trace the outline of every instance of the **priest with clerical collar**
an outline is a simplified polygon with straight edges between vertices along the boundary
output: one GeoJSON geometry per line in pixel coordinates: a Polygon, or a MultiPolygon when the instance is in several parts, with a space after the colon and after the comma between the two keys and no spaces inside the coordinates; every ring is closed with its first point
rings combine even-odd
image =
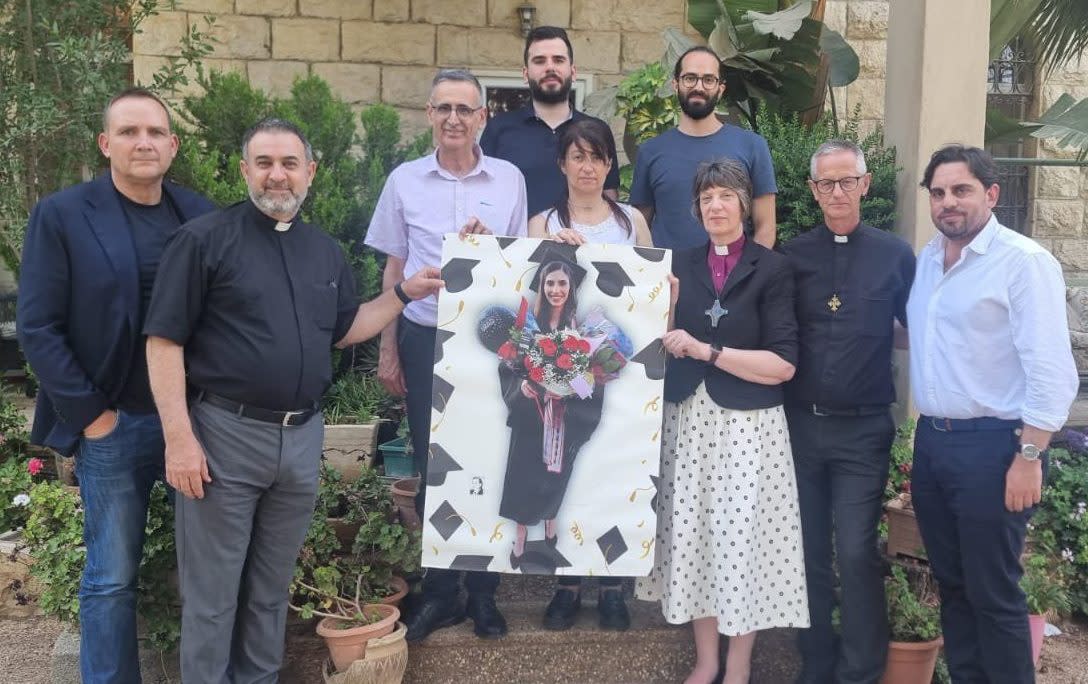
{"type": "Polygon", "coordinates": [[[352,274],[339,245],[328,235],[297,217],[317,169],[312,149],[297,126],[281,119],[264,119],[243,136],[241,170],[249,189],[249,199],[182,225],[163,254],[145,325],[150,383],[164,427],[166,479],[177,491],[175,524],[182,606],[181,677],[186,682],[275,681],[282,662],[287,601],[295,563],[314,510],[324,430],[319,401],[331,381],[331,348],[356,344],[380,332],[409,302],[435,294],[442,285],[437,268],[427,266],[370,302],[359,305],[352,274]]]}
{"type": "Polygon", "coordinates": [[[877,530],[895,427],[888,407],[896,398],[891,366],[894,323],[906,326],[905,307],[913,279],[915,260],[911,247],[897,237],[861,222],[861,201],[871,185],[863,151],[852,142],[832,140],[820,146],[812,158],[808,185],[823,213],[825,222],[780,247],[790,260],[796,280],[799,351],[796,375],[786,387],[787,410],[800,500],[811,627],[798,633],[804,668],[799,682],[876,682],[883,671],[888,637],[881,559],[877,549],[877,530]],[[844,591],[841,600],[841,639],[836,639],[830,622],[833,602],[832,540],[839,550],[835,555],[844,591]]]}

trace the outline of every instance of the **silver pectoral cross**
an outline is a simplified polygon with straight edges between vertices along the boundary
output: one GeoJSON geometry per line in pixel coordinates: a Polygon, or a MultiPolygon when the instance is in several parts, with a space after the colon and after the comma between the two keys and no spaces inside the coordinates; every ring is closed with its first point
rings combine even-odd
{"type": "Polygon", "coordinates": [[[722,317],[728,314],[728,310],[722,307],[719,300],[715,300],[712,307],[704,312],[706,316],[710,317],[711,321],[711,325],[713,328],[717,328],[722,317]]]}

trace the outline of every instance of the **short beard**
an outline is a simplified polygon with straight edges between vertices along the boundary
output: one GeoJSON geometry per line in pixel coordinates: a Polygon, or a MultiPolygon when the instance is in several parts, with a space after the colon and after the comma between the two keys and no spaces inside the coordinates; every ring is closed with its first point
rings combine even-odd
{"type": "Polygon", "coordinates": [[[696,120],[702,120],[712,115],[715,111],[719,101],[717,97],[707,94],[705,103],[701,105],[697,105],[690,103],[690,93],[686,96],[678,96],[679,104],[682,111],[689,117],[696,120]]]}
{"type": "Polygon", "coordinates": [[[572,78],[569,77],[563,80],[559,88],[555,90],[547,90],[540,85],[539,81],[529,80],[529,87],[533,100],[547,104],[558,104],[567,101],[572,87],[572,78]]]}
{"type": "Polygon", "coordinates": [[[291,191],[291,197],[280,200],[273,198],[265,192],[250,189],[250,197],[256,207],[268,216],[296,216],[307,196],[307,190],[303,190],[299,195],[291,191]]]}

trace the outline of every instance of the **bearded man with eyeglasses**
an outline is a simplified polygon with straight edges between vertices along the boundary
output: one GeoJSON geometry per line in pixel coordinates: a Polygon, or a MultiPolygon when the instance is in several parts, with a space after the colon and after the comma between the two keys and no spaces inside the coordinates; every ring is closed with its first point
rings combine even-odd
{"type": "Polygon", "coordinates": [[[915,271],[915,258],[909,244],[897,237],[861,222],[861,201],[871,185],[863,151],[854,142],[834,140],[822,144],[811,158],[809,188],[823,213],[824,223],[781,246],[792,265],[796,283],[799,350],[796,374],[786,389],[786,409],[798,486],[811,627],[798,633],[803,669],[798,683],[878,683],[884,669],[888,638],[882,563],[877,544],[877,531],[895,426],[888,406],[896,399],[891,363],[893,341],[907,323],[905,309],[915,271]],[[833,555],[840,575],[841,635],[837,638],[831,624],[834,599],[833,555]]]}
{"type": "Polygon", "coordinates": [[[695,247],[706,243],[706,232],[691,211],[692,186],[699,164],[724,158],[735,160],[744,166],[752,183],[751,225],[745,228],[759,244],[772,248],[776,238],[775,200],[777,189],[772,161],[766,140],[756,133],[721,121],[715,113],[725,92],[725,69],[717,55],[708,47],[696,46],[683,53],[675,65],[672,85],[678,97],[681,113],[678,126],[642,144],[638,150],[630,193],[630,203],[642,211],[649,225],[655,246],[676,249],[695,247]]]}

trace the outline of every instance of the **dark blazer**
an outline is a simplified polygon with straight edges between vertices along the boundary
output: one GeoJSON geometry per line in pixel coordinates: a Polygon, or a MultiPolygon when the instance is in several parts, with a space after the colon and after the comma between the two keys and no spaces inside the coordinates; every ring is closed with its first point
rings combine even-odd
{"type": "MultiPolygon", "coordinates": [[[[769,350],[792,364],[796,364],[798,342],[794,303],[794,279],[787,258],[748,239],[745,243],[740,259],[727,278],[720,296],[715,292],[707,261],[708,243],[699,247],[674,251],[673,272],[679,280],[679,298],[676,308],[676,328],[685,330],[697,339],[722,348],[769,350]],[[712,308],[716,298],[727,311],[715,329],[706,311],[712,308]]],[[[746,381],[700,360],[669,356],[665,381],[665,400],[678,403],[693,394],[699,383],[704,381],[709,394],[720,407],[742,410],[769,408],[783,403],[783,385],[764,385],[746,381]]]]}
{"type": "MultiPolygon", "coordinates": [[[[73,452],[83,429],[116,401],[129,374],[135,345],[143,343],[139,323],[140,294],[137,257],[125,215],[109,172],[93,180],[63,190],[41,200],[31,213],[21,263],[17,309],[17,330],[22,349],[41,386],[30,441],[51,447],[66,455],[73,452]]],[[[163,187],[184,222],[215,209],[209,200],[167,181],[163,187]]]]}

